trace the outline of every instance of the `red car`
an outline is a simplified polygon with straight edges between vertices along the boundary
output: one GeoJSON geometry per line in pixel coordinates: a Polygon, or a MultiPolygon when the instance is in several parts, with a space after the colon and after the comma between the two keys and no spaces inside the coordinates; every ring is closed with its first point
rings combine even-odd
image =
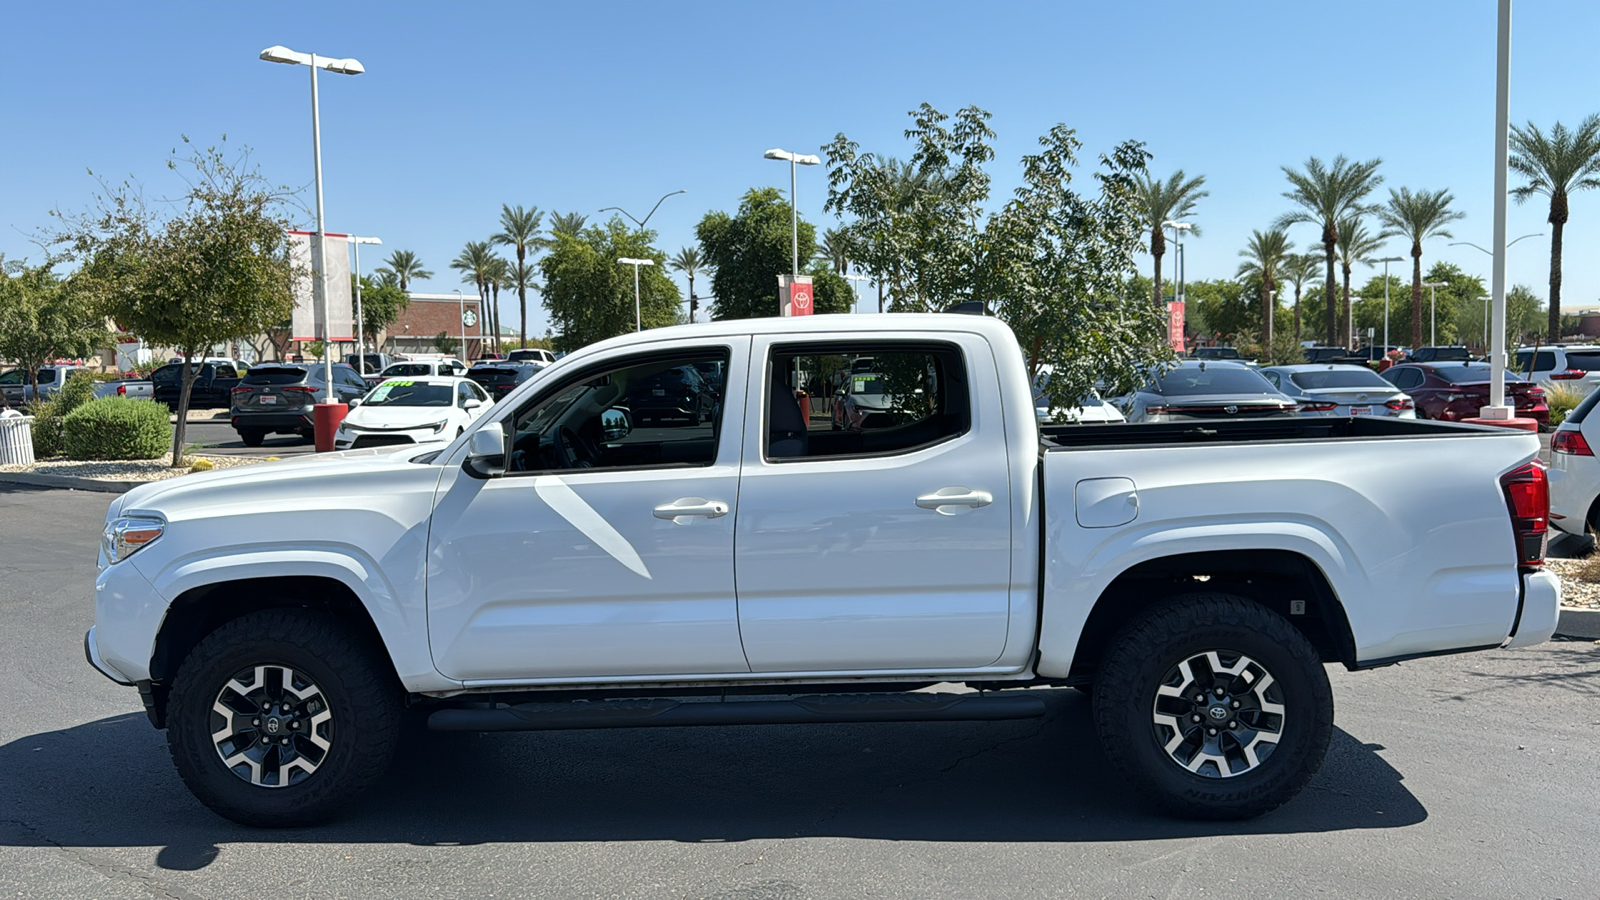
{"type": "MultiPolygon", "coordinates": [[[[1406,363],[1393,366],[1380,375],[1413,398],[1419,418],[1453,421],[1477,417],[1481,408],[1489,403],[1490,383],[1490,365],[1486,362],[1441,362],[1429,364],[1406,363]]],[[[1514,403],[1517,417],[1536,419],[1541,427],[1549,427],[1549,410],[1544,389],[1508,370],[1505,374],[1505,389],[1508,402],[1514,403]]]]}

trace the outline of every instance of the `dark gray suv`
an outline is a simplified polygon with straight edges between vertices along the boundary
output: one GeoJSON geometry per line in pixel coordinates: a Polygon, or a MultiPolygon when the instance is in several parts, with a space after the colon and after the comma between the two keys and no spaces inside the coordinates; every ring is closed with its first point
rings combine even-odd
{"type": "MultiPolygon", "coordinates": [[[[313,408],[325,395],[324,365],[315,363],[264,363],[251,368],[231,393],[230,416],[232,426],[246,446],[260,446],[268,434],[294,434],[309,442],[314,439],[313,408]]],[[[339,403],[363,397],[369,388],[352,367],[341,363],[333,366],[335,396],[339,403]]]]}

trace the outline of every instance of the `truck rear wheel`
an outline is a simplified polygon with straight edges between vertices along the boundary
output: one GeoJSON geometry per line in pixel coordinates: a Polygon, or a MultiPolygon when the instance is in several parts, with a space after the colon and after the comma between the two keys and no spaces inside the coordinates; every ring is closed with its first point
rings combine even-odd
{"type": "Polygon", "coordinates": [[[402,697],[384,659],[333,615],[305,609],[276,609],[248,614],[226,624],[202,640],[180,666],[169,700],[168,743],[177,771],[197,798],[217,813],[241,824],[264,827],[295,827],[316,824],[340,811],[385,773],[394,755],[401,721],[402,697]]]}
{"type": "Polygon", "coordinates": [[[1148,610],[1120,631],[1099,666],[1092,700],[1097,730],[1108,758],[1146,799],[1168,812],[1186,818],[1239,819],[1263,814],[1294,797],[1319,769],[1331,736],[1333,721],[1332,691],[1320,659],[1305,637],[1281,616],[1249,600],[1228,594],[1210,593],[1175,597],[1148,610]]]}

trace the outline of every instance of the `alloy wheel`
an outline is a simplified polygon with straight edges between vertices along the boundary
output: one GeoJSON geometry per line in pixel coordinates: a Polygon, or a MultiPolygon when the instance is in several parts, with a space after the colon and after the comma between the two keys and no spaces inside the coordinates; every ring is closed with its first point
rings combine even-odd
{"type": "Polygon", "coordinates": [[[287,666],[267,664],[240,671],[220,688],[212,707],[212,741],[224,765],[238,777],[258,787],[275,788],[297,784],[312,776],[327,758],[334,737],[332,712],[320,687],[304,674],[287,666]]]}

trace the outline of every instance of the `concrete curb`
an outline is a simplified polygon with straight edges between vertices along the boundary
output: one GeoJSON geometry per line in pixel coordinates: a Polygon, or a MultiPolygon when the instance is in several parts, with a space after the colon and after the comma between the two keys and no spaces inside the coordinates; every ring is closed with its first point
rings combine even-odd
{"type": "Polygon", "coordinates": [[[74,476],[0,472],[0,483],[10,483],[49,488],[109,493],[124,493],[146,482],[138,481],[117,481],[96,479],[74,476]]]}
{"type": "Polygon", "coordinates": [[[1600,609],[1588,609],[1562,606],[1560,611],[1556,634],[1570,637],[1595,640],[1600,640],[1600,609]]]}

